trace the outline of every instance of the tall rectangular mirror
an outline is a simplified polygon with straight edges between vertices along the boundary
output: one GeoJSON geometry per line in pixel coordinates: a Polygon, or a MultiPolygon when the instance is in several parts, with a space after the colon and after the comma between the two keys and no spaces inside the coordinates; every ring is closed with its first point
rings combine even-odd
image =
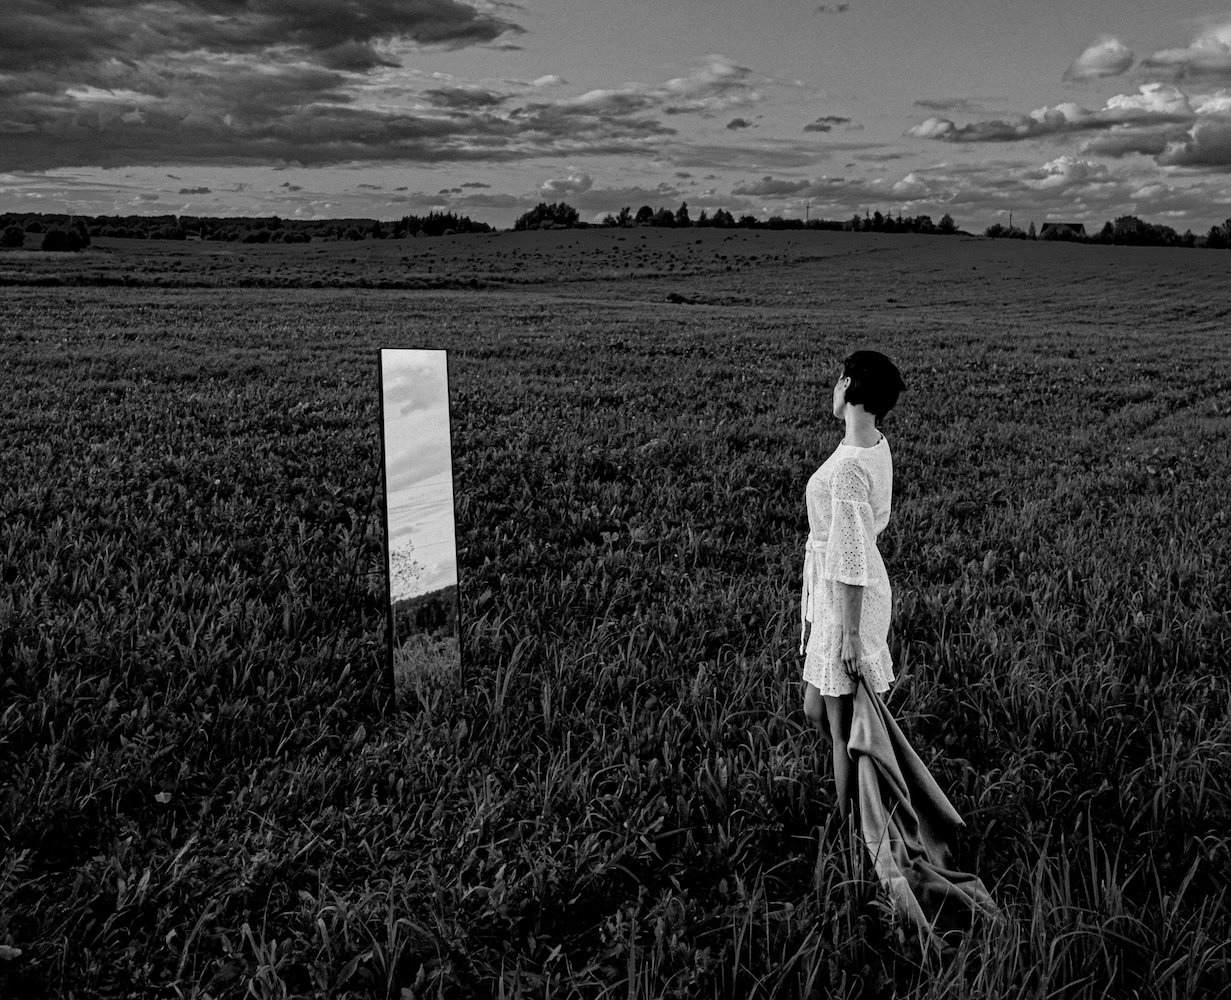
{"type": "Polygon", "coordinates": [[[386,574],[389,611],[387,630],[388,664],[394,696],[399,707],[413,703],[414,692],[444,673],[461,669],[457,561],[447,352],[443,350],[384,349],[379,352],[386,525],[386,574]]]}

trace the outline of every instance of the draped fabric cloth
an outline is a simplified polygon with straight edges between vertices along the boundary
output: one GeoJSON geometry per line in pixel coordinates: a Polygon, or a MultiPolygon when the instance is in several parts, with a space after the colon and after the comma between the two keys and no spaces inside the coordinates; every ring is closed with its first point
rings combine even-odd
{"type": "Polygon", "coordinates": [[[962,819],[909,743],[878,694],[862,681],[855,692],[848,750],[857,784],[858,811],[861,834],[878,876],[898,912],[913,922],[926,937],[932,938],[934,931],[968,925],[975,913],[998,919],[1000,911],[978,876],[953,869],[953,847],[962,819]]]}

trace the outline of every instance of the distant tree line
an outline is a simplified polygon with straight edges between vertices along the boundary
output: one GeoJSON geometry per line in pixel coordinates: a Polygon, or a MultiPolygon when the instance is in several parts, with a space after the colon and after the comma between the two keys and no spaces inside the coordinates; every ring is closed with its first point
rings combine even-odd
{"type": "MultiPolygon", "coordinates": [[[[926,214],[912,218],[899,216],[895,219],[878,211],[861,217],[856,215],[850,220],[801,219],[773,216],[763,220],[751,214],[737,216],[719,207],[711,216],[704,208],[694,219],[684,201],[675,212],[668,208],[643,205],[634,213],[631,206],[625,206],[616,213],[606,215],[600,224],[605,227],[647,227],[680,228],[693,227],[830,230],[953,234],[958,231],[952,217],[947,214],[936,224],[926,214]]],[[[579,221],[578,211],[565,203],[540,204],[516,219],[514,230],[569,228],[586,228],[590,224],[579,221]]]]}
{"type": "MultiPolygon", "coordinates": [[[[38,245],[43,251],[73,251],[82,249],[91,245],[91,238],[87,225],[79,219],[64,226],[52,226],[44,230],[41,226],[36,232],[39,234],[38,245]]],[[[0,246],[14,248],[25,245],[27,230],[15,223],[6,223],[0,218],[0,227],[4,227],[0,238],[0,246]]]]}
{"type": "Polygon", "coordinates": [[[303,243],[315,240],[361,240],[492,232],[493,227],[450,212],[432,212],[424,217],[409,215],[391,223],[370,219],[288,220],[277,216],[220,218],[187,216],[75,216],[48,214],[10,213],[0,215],[0,244],[7,247],[37,246],[49,250],[77,250],[89,245],[91,237],[112,237],[159,240],[202,240],[251,243],[303,243]]]}
{"type": "Polygon", "coordinates": [[[1181,234],[1170,226],[1148,223],[1135,216],[1125,215],[1106,222],[1099,232],[1083,235],[1064,225],[1045,227],[1041,234],[1037,232],[1032,221],[1027,230],[998,223],[987,228],[983,235],[992,238],[1023,239],[1074,242],[1093,244],[1194,247],[1217,249],[1231,248],[1231,218],[1213,227],[1204,235],[1194,234],[1191,229],[1181,234]]]}

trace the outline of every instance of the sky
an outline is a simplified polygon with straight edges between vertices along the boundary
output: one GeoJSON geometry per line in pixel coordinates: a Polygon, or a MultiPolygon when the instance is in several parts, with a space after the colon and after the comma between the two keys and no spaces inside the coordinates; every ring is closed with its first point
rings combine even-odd
{"type": "Polygon", "coordinates": [[[457,574],[447,361],[446,350],[385,349],[381,351],[385,453],[391,565],[391,600],[395,601],[457,584],[457,574]]]}
{"type": "Polygon", "coordinates": [[[977,0],[806,2],[799,0],[523,0],[5,0],[0,6],[0,211],[380,218],[449,210],[503,228],[540,202],[567,201],[587,220],[643,205],[768,216],[846,218],[858,212],[949,215],[975,232],[995,222],[1104,221],[1125,214],[1201,233],[1231,217],[1231,7],[1195,2],[1032,0],[1006,5],[977,0]]]}

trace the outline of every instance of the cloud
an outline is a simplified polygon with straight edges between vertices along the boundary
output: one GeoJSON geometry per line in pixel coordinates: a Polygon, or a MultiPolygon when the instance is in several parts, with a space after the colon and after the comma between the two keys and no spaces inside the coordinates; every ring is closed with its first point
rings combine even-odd
{"type": "Polygon", "coordinates": [[[850,124],[851,118],[833,115],[827,115],[817,119],[803,128],[803,132],[830,132],[835,125],[845,125],[850,124]]]}
{"type": "Polygon", "coordinates": [[[839,4],[822,4],[817,7],[814,13],[821,14],[833,14],[844,13],[850,9],[850,3],[841,3],[839,4]]]}
{"type": "Polygon", "coordinates": [[[1110,176],[1106,165],[1065,155],[1048,162],[1037,168],[1020,173],[1019,178],[1022,184],[1036,190],[1063,189],[1104,181],[1110,176]]]}
{"type": "MultiPolygon", "coordinates": [[[[503,163],[547,156],[670,154],[678,145],[671,118],[686,115],[709,119],[762,101],[752,70],[720,55],[707,56],[690,73],[655,84],[638,83],[561,98],[525,83],[470,85],[447,74],[435,73],[425,88],[422,75],[389,66],[401,45],[478,43],[508,23],[450,0],[416,0],[391,12],[378,5],[394,0],[356,0],[347,6],[328,54],[317,18],[326,16],[306,0],[262,0],[259,8],[242,7],[230,22],[202,17],[199,6],[223,0],[169,0],[156,7],[139,0],[94,0],[104,5],[27,20],[26,29],[57,40],[48,50],[78,52],[76,58],[0,76],[0,118],[6,167],[12,171],[175,164],[314,166],[354,162],[451,163],[503,163]],[[350,40],[374,44],[381,65],[339,68],[337,46],[361,29],[368,34],[350,40]],[[100,10],[112,11],[131,31],[93,33],[93,16],[100,10]],[[425,20],[432,11],[445,20],[434,28],[425,20]],[[271,41],[271,23],[286,37],[271,41]]],[[[817,151],[784,147],[757,154],[733,153],[741,168],[766,169],[816,161],[817,151]]],[[[0,5],[0,29],[17,24],[12,7],[0,5]]],[[[9,37],[0,30],[0,59],[9,37]]],[[[697,165],[711,167],[702,148],[697,165]]],[[[34,0],[13,0],[24,11],[34,0]]]]}
{"type": "Polygon", "coordinates": [[[7,0],[0,8],[0,63],[10,71],[84,66],[102,70],[113,60],[130,63],[157,56],[197,53],[262,53],[288,47],[322,66],[353,69],[390,64],[371,47],[377,39],[399,38],[421,45],[453,48],[493,42],[503,35],[523,32],[518,25],[454,0],[418,0],[411,4],[376,0],[353,0],[349,3],[324,5],[296,0],[266,0],[260,3],[220,5],[209,0],[97,0],[93,3],[44,3],[37,0],[7,0]]]}
{"type": "Polygon", "coordinates": [[[1114,129],[1086,140],[1081,146],[1081,153],[1121,158],[1133,154],[1157,156],[1165,151],[1170,142],[1181,139],[1188,132],[1184,126],[1165,125],[1156,127],[1127,129],[1123,128],[1114,129]]]}
{"type": "Polygon", "coordinates": [[[1132,65],[1135,59],[1134,53],[1116,38],[1105,34],[1084,50],[1073,62],[1064,73],[1064,80],[1077,81],[1091,80],[1120,75],[1126,72],[1132,65]]]}
{"type": "Polygon", "coordinates": [[[651,92],[655,98],[663,101],[663,111],[668,114],[699,113],[705,118],[731,107],[752,105],[763,99],[752,83],[753,72],[748,68],[740,66],[723,56],[715,54],[706,57],[704,65],[686,77],[673,78],[651,92]]]}
{"type": "Polygon", "coordinates": [[[1168,72],[1179,78],[1212,76],[1231,78],[1231,22],[1209,25],[1185,48],[1159,50],[1142,61],[1141,67],[1145,69],[1168,72]]]}
{"type": "Polygon", "coordinates": [[[178,193],[181,195],[190,195],[207,194],[211,193],[211,189],[208,187],[194,187],[192,188],[181,188],[178,193]]]}
{"type": "Polygon", "coordinates": [[[1195,124],[1186,138],[1170,142],[1164,150],[1154,158],[1160,166],[1214,169],[1221,171],[1231,171],[1231,120],[1202,121],[1195,124]]]}
{"type": "Polygon", "coordinates": [[[1149,156],[1161,167],[1224,172],[1231,171],[1231,94],[1223,88],[1212,93],[1188,94],[1171,83],[1152,82],[1141,85],[1136,93],[1115,95],[1107,99],[1104,109],[1092,111],[1069,102],[1009,120],[977,121],[960,127],[948,119],[934,116],[908,130],[908,135],[951,142],[1006,142],[1076,134],[1087,135],[1079,150],[1084,154],[1121,158],[1134,154],[1149,156]]]}
{"type": "Polygon", "coordinates": [[[566,84],[566,81],[557,75],[553,74],[549,74],[540,77],[531,82],[531,86],[538,88],[542,88],[550,86],[557,86],[566,84]]]}
{"type": "Polygon", "coordinates": [[[726,124],[726,128],[730,130],[737,130],[752,127],[752,123],[741,117],[736,117],[726,124]]]}
{"type": "Polygon", "coordinates": [[[431,89],[421,92],[420,97],[431,104],[440,107],[464,110],[473,110],[498,106],[508,100],[510,95],[497,93],[493,91],[480,88],[448,87],[431,89]]]}
{"type": "Polygon", "coordinates": [[[1091,111],[1070,102],[1038,109],[1026,115],[1006,120],[996,119],[979,121],[959,126],[949,119],[933,116],[908,130],[907,134],[916,137],[952,142],[1010,142],[1062,134],[1112,129],[1117,126],[1142,126],[1186,123],[1192,120],[1194,112],[1185,95],[1175,87],[1159,83],[1142,84],[1137,94],[1112,96],[1101,110],[1091,111]]]}
{"type": "Polygon", "coordinates": [[[914,102],[915,106],[934,111],[944,111],[970,113],[976,113],[983,110],[980,102],[965,98],[950,98],[948,99],[921,99],[914,102]]]}
{"type": "Polygon", "coordinates": [[[791,181],[775,179],[771,176],[765,176],[758,182],[738,185],[731,190],[733,195],[754,197],[773,196],[796,194],[809,188],[811,183],[805,179],[791,181]]]}
{"type": "Polygon", "coordinates": [[[565,177],[549,179],[540,186],[540,193],[545,196],[554,198],[575,195],[587,191],[592,185],[592,178],[584,172],[575,172],[565,177]]]}

